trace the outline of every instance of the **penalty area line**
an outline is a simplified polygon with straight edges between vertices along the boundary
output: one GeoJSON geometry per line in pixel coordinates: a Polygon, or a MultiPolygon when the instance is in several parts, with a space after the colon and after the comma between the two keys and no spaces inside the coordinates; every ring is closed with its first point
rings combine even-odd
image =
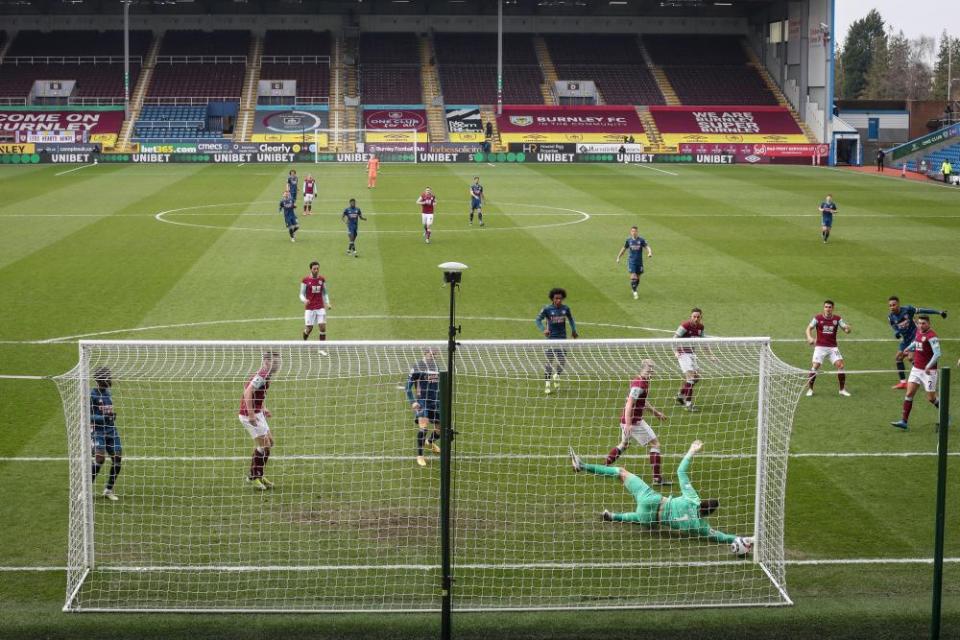
{"type": "Polygon", "coordinates": [[[657,171],[658,172],[676,177],[680,177],[680,174],[661,169],[656,167],[648,166],[642,163],[623,163],[626,165],[631,166],[635,166],[653,171],[657,171]]]}
{"type": "Polygon", "coordinates": [[[75,168],[60,172],[55,174],[57,177],[71,173],[75,171],[93,166],[97,166],[93,163],[77,166],[75,168]]]}

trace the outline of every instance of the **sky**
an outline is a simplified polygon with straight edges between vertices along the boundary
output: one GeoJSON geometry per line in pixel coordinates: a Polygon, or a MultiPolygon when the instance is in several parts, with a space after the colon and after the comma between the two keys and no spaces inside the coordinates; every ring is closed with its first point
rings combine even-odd
{"type": "Polygon", "coordinates": [[[952,37],[960,37],[960,6],[948,0],[836,0],[836,30],[838,38],[842,43],[852,22],[863,17],[874,7],[879,11],[886,24],[898,31],[902,30],[910,38],[926,35],[938,38],[945,28],[952,37]]]}

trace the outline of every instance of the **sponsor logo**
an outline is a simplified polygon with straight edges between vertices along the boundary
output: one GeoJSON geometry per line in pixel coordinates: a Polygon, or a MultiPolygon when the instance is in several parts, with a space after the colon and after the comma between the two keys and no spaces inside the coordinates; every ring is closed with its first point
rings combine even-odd
{"type": "Polygon", "coordinates": [[[745,160],[749,163],[753,164],[759,162],[763,159],[760,156],[752,154],[745,156],[745,160]]]}

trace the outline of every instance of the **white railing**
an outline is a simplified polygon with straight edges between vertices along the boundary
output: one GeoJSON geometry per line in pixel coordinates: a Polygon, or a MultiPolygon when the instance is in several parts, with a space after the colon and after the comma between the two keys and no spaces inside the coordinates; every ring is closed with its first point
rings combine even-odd
{"type": "Polygon", "coordinates": [[[102,106],[124,104],[124,96],[104,96],[102,97],[69,97],[66,104],[77,105],[102,106]]]}
{"type": "Polygon", "coordinates": [[[163,128],[170,129],[175,127],[178,128],[200,128],[205,126],[205,121],[200,119],[188,120],[141,120],[136,121],[135,126],[139,128],[163,128]]]}
{"type": "Polygon", "coordinates": [[[785,96],[795,110],[797,109],[800,102],[800,91],[798,83],[792,79],[788,79],[783,89],[785,96]]]}
{"type": "Polygon", "coordinates": [[[27,101],[25,97],[0,97],[0,105],[26,105],[27,101]]]}
{"type": "Polygon", "coordinates": [[[238,103],[238,108],[242,107],[241,96],[150,96],[144,98],[144,105],[204,105],[212,101],[234,101],[238,103]]]}
{"type": "MultiPolygon", "coordinates": [[[[23,64],[116,64],[124,62],[124,56],[102,56],[95,55],[91,56],[8,56],[4,58],[3,63],[16,65],[23,64]]],[[[132,56],[129,58],[131,63],[142,64],[142,56],[132,56]]]]}
{"type": "Polygon", "coordinates": [[[295,99],[295,104],[300,105],[305,105],[328,104],[330,99],[329,96],[297,96],[295,99]]]}
{"type": "Polygon", "coordinates": [[[310,63],[315,64],[331,64],[331,57],[327,55],[261,55],[261,64],[306,64],[310,63]]]}
{"type": "Polygon", "coordinates": [[[245,64],[247,61],[247,56],[243,55],[158,55],[156,59],[156,64],[177,64],[200,63],[225,64],[245,64]]]}

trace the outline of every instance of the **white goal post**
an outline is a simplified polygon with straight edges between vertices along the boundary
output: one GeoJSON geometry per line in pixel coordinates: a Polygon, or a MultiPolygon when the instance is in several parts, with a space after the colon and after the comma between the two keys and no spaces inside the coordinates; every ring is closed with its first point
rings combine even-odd
{"type": "MultiPolygon", "coordinates": [[[[423,467],[417,463],[418,428],[407,394],[409,378],[447,370],[445,342],[307,342],[81,341],[79,365],[56,379],[64,403],[70,472],[66,611],[408,612],[440,610],[439,460],[426,439],[423,467]],[[247,482],[257,446],[237,417],[243,391],[268,354],[279,364],[264,400],[274,444],[262,472],[275,486],[262,491],[247,482]],[[123,455],[112,501],[102,495],[113,460],[108,452],[97,476],[92,473],[91,416],[100,414],[106,377],[123,455]]],[[[457,350],[451,413],[456,436],[452,449],[453,605],[456,611],[752,606],[789,605],[784,562],[784,508],[790,429],[806,373],[779,361],[766,338],[713,338],[697,340],[462,341],[457,350]],[[690,463],[689,481],[700,497],[720,500],[709,521],[714,530],[756,539],[752,555],[737,558],[728,544],[650,524],[603,521],[602,511],[632,513],[638,503],[615,477],[574,471],[567,451],[571,446],[587,464],[599,465],[621,438],[619,420],[630,385],[647,359],[653,362],[646,402],[668,415],[665,423],[643,414],[659,438],[663,476],[675,485],[650,487],[664,496],[680,494],[678,466],[695,438],[706,444],[690,463]],[[684,383],[676,351],[693,343],[699,377],[690,395],[693,411],[675,400],[684,383]]],[[[651,460],[645,447],[633,442],[615,462],[651,486],[651,460]]]]}
{"type": "Polygon", "coordinates": [[[395,129],[385,130],[337,128],[313,130],[313,141],[314,163],[324,162],[333,157],[339,162],[366,162],[374,152],[383,163],[417,163],[418,151],[424,149],[428,140],[428,132],[412,129],[395,129]]]}

